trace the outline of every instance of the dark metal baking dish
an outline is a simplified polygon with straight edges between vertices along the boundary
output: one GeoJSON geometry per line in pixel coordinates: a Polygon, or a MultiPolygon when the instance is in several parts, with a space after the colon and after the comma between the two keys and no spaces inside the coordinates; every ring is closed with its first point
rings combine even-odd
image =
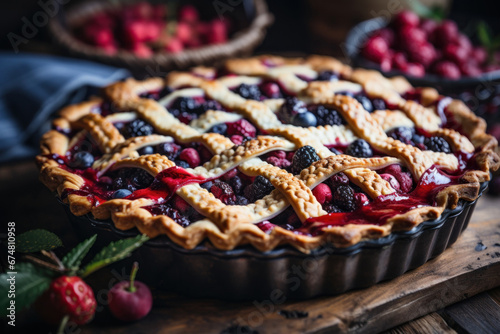
{"type": "MultiPolygon", "coordinates": [[[[322,295],[338,294],[352,289],[368,287],[382,281],[391,279],[419,266],[440,254],[453,243],[467,226],[478,199],[472,202],[460,201],[458,207],[452,210],[447,209],[438,219],[422,223],[410,231],[394,233],[383,238],[361,242],[348,248],[322,247],[309,254],[305,254],[291,247],[285,246],[263,253],[249,246],[226,251],[216,249],[207,242],[191,250],[184,249],[164,237],[159,237],[151,240],[133,254],[134,260],[140,261],[142,274],[140,279],[157,288],[177,292],[185,295],[233,300],[279,298],[302,299],[322,295]]],[[[70,212],[68,205],[64,205],[69,218],[80,238],[86,238],[97,233],[99,242],[104,243],[137,234],[136,230],[122,231],[116,229],[111,221],[98,221],[88,215],[77,217],[70,212]]],[[[486,181],[480,188],[480,197],[487,187],[486,181]]]]}

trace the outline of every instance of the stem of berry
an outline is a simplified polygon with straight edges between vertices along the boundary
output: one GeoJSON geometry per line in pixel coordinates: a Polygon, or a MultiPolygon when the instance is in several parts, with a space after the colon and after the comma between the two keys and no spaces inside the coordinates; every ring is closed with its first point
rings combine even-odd
{"type": "Polygon", "coordinates": [[[69,320],[69,315],[65,315],[67,316],[64,316],[59,325],[58,329],[57,334],[63,334],[64,332],[64,330],[69,320]]]}
{"type": "Polygon", "coordinates": [[[36,257],[29,255],[25,255],[25,258],[30,261],[35,263],[41,266],[52,270],[61,273],[65,273],[67,270],[63,267],[57,266],[53,264],[42,260],[36,257]]]}
{"type": "Polygon", "coordinates": [[[132,293],[136,291],[136,289],[134,285],[135,278],[139,267],[138,264],[138,262],[134,262],[131,273],[130,278],[130,282],[129,286],[126,290],[129,292],[133,292],[132,293]]]}

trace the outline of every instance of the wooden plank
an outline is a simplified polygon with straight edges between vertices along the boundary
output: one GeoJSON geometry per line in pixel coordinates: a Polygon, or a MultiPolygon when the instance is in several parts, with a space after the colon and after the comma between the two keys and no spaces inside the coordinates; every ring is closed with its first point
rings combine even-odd
{"type": "Polygon", "coordinates": [[[482,293],[467,300],[450,306],[445,308],[442,314],[450,326],[462,332],[477,333],[500,333],[500,306],[486,293],[482,293]]]}
{"type": "Polygon", "coordinates": [[[489,291],[488,292],[488,293],[493,300],[499,305],[500,305],[500,287],[493,289],[489,291]]]}
{"type": "Polygon", "coordinates": [[[453,334],[458,332],[449,327],[445,320],[444,320],[438,313],[434,312],[427,315],[392,329],[383,334],[418,334],[422,333],[435,334],[453,334]]]}

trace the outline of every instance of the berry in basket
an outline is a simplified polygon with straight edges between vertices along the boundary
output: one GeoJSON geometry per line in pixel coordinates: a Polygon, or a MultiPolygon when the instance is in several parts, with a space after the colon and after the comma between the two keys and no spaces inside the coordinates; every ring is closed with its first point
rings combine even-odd
{"type": "Polygon", "coordinates": [[[124,5],[119,8],[100,12],[86,19],[74,31],[75,35],[83,42],[100,48],[110,55],[114,54],[121,50],[134,53],[138,57],[147,58],[158,52],[179,53],[186,49],[197,48],[206,45],[226,43],[228,36],[228,30],[229,21],[215,19],[208,21],[201,20],[198,11],[194,6],[188,5],[178,7],[162,4],[154,5],[144,1],[133,4],[124,5]]]}

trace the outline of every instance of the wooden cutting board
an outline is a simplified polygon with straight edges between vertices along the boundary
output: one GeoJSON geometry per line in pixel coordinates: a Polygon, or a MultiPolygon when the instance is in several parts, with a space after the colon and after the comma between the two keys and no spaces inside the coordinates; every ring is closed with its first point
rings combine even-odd
{"type": "Polygon", "coordinates": [[[96,320],[90,324],[81,328],[83,333],[186,333],[292,333],[345,332],[370,333],[383,331],[443,308],[449,305],[500,285],[500,200],[496,198],[481,198],[469,225],[457,242],[441,255],[422,266],[395,279],[366,289],[353,291],[338,296],[317,298],[305,301],[290,301],[277,305],[265,300],[238,303],[213,300],[190,299],[175,295],[167,295],[155,297],[155,307],[145,320],[126,325],[110,320],[110,315],[105,310],[98,314],[96,320]]]}

